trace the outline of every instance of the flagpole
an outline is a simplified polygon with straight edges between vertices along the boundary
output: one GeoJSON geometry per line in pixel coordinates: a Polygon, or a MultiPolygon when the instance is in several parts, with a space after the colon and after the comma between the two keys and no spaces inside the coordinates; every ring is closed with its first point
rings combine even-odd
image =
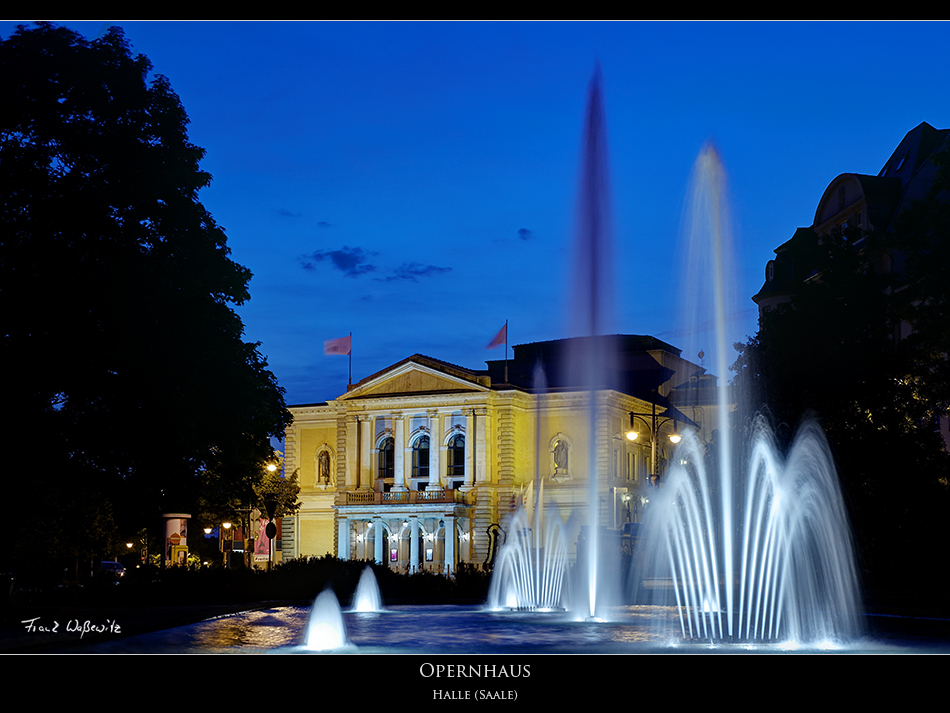
{"type": "Polygon", "coordinates": [[[505,330],[505,383],[508,384],[508,319],[506,319],[505,330]]]}
{"type": "Polygon", "coordinates": [[[508,384],[508,320],[506,319],[505,324],[495,335],[488,344],[487,349],[493,349],[502,344],[502,337],[504,340],[505,351],[504,364],[504,383],[508,384]]]}
{"type": "Polygon", "coordinates": [[[352,383],[352,331],[349,335],[350,337],[350,347],[348,355],[349,359],[348,388],[352,383]]]}

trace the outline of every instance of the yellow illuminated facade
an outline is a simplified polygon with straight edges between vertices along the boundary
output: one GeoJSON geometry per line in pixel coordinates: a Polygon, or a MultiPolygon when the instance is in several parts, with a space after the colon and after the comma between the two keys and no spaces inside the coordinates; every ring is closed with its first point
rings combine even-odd
{"type": "MultiPolygon", "coordinates": [[[[601,527],[629,533],[639,521],[649,494],[652,451],[649,419],[636,419],[642,437],[629,441],[630,413],[651,414],[655,401],[662,415],[657,441],[657,464],[662,474],[673,447],[667,437],[677,428],[699,427],[705,440],[717,426],[714,407],[692,403],[679,412],[670,402],[703,369],[681,358],[678,350],[651,337],[619,336],[600,338],[621,357],[623,378],[595,392],[594,437],[590,437],[589,392],[566,386],[556,376],[542,393],[534,389],[528,374],[539,360],[556,372],[564,348],[577,339],[516,346],[512,362],[489,362],[487,370],[475,371],[416,354],[359,382],[338,398],[325,403],[289,407],[295,419],[285,434],[285,466],[289,472],[299,468],[301,509],[291,523],[284,519],[284,557],[334,555],[344,559],[371,559],[399,570],[451,573],[461,561],[483,566],[491,555],[494,539],[503,539],[510,519],[537,479],[543,484],[545,509],[566,519],[573,510],[587,509],[589,463],[596,469],[601,527]],[[702,423],[692,417],[702,413],[702,423]]],[[[579,530],[571,533],[573,550],[579,530]]]]}

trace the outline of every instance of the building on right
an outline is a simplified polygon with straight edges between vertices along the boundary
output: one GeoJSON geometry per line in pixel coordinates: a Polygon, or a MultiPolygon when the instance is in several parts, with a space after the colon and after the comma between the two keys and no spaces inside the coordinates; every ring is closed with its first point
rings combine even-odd
{"type": "MultiPolygon", "coordinates": [[[[876,176],[844,172],[831,182],[820,197],[812,225],[798,229],[790,239],[775,249],[775,257],[766,264],[764,285],[752,299],[758,306],[760,318],[769,311],[787,309],[798,287],[804,282],[817,277],[815,264],[809,259],[810,249],[833,231],[857,228],[864,234],[891,230],[896,217],[915,201],[923,199],[933,186],[939,169],[933,158],[950,145],[950,129],[936,129],[924,122],[907,133],[876,176]]],[[[899,266],[900,256],[892,253],[873,256],[873,264],[878,271],[889,272],[899,266]]],[[[861,249],[860,241],[855,247],[861,249]]]]}
{"type": "MultiPolygon", "coordinates": [[[[776,256],[766,264],[765,280],[761,288],[752,298],[758,307],[760,323],[771,312],[781,312],[793,307],[796,296],[806,283],[823,281],[818,258],[824,245],[833,235],[840,234],[841,243],[859,252],[868,267],[878,273],[892,275],[898,278],[885,292],[896,295],[908,285],[904,269],[908,255],[895,247],[879,247],[891,241],[875,242],[867,237],[873,234],[897,233],[895,229],[902,212],[930,196],[938,181],[941,168],[937,155],[950,151],[950,129],[936,129],[924,121],[905,135],[876,176],[845,172],[832,180],[819,199],[812,224],[797,229],[792,237],[774,250],[776,256]]],[[[896,345],[914,332],[908,321],[895,320],[892,337],[896,345]]],[[[950,452],[950,417],[943,411],[938,426],[946,448],[950,452]]],[[[935,196],[939,204],[950,200],[946,190],[935,196]]],[[[933,235],[936,240],[950,240],[950,235],[933,235]]]]}

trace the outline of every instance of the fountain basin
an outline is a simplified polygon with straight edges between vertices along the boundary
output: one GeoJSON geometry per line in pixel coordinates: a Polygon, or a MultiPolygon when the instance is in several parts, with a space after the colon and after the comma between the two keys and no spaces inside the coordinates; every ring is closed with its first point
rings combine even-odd
{"type": "MultiPolygon", "coordinates": [[[[691,654],[699,653],[776,654],[798,653],[849,654],[950,653],[950,619],[922,621],[887,616],[885,634],[866,634],[847,645],[829,649],[804,645],[794,648],[786,642],[735,645],[682,641],[679,634],[679,617],[675,608],[648,606],[615,607],[610,610],[610,622],[575,621],[572,616],[561,612],[547,613],[493,612],[484,607],[447,605],[427,606],[395,606],[376,614],[342,611],[348,645],[334,650],[313,651],[301,645],[310,617],[310,607],[283,607],[241,613],[181,627],[65,649],[81,653],[153,653],[178,654],[307,653],[343,655],[530,654],[691,654]]],[[[614,661],[629,667],[628,658],[602,659],[600,664],[607,667],[614,661]]],[[[561,664],[551,664],[549,673],[562,672],[561,664]]],[[[535,668],[535,680],[543,680],[544,670],[535,668]]],[[[873,632],[877,627],[872,622],[866,628],[873,632]]]]}

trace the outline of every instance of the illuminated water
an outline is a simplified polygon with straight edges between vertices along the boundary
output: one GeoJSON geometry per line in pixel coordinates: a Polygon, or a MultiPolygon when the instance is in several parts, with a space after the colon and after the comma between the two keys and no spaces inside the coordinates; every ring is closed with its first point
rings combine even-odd
{"type": "MultiPolygon", "coordinates": [[[[565,607],[581,618],[606,618],[608,609],[620,602],[617,567],[604,567],[599,508],[598,448],[588,447],[586,460],[578,475],[587,479],[587,508],[568,517],[572,532],[586,522],[584,552],[578,555],[579,570],[575,582],[567,582],[568,527],[553,511],[545,512],[541,474],[537,472],[530,499],[508,525],[507,539],[501,549],[492,582],[491,607],[546,610],[565,607]]],[[[574,269],[570,314],[573,336],[592,337],[605,334],[610,328],[613,299],[611,214],[605,116],[599,66],[590,82],[582,143],[577,219],[575,230],[574,269]]],[[[586,444],[596,443],[597,421],[604,415],[598,405],[598,389],[603,384],[607,366],[604,356],[590,339],[579,339],[571,343],[566,380],[587,392],[586,444]]],[[[541,433],[541,405],[544,399],[543,374],[536,374],[535,385],[538,405],[538,438],[541,433]]],[[[535,463],[541,464],[541,444],[537,443],[535,463]]]]}
{"type": "Polygon", "coordinates": [[[861,598],[850,528],[832,457],[822,432],[815,423],[804,423],[785,458],[777,450],[765,421],[759,418],[745,429],[746,440],[732,443],[732,430],[727,427],[731,400],[723,382],[728,371],[726,325],[734,300],[729,292],[734,280],[726,262],[731,256],[730,233],[723,166],[712,145],[705,147],[697,161],[692,184],[688,252],[694,267],[688,269],[694,324],[713,324],[713,372],[721,377],[718,392],[719,428],[715,446],[709,454],[692,432],[686,432],[659,493],[653,496],[644,522],[639,576],[668,584],[652,588],[652,601],[679,607],[682,638],[719,642],[806,642],[813,645],[856,641],[863,631],[858,613],[861,598]]]}
{"type": "MultiPolygon", "coordinates": [[[[312,651],[303,646],[311,613],[310,607],[284,607],[245,612],[172,629],[123,638],[112,639],[65,650],[88,653],[233,654],[278,653],[303,654],[540,654],[815,653],[946,653],[950,648],[944,639],[915,640],[865,637],[845,646],[824,648],[794,645],[790,643],[726,646],[704,643],[683,643],[679,634],[679,618],[675,608],[633,606],[612,608],[604,622],[576,621],[563,612],[491,612],[484,607],[444,606],[393,606],[380,613],[341,612],[349,643],[337,649],[312,651]]],[[[950,622],[937,622],[945,632],[950,622]]]]}
{"type": "Polygon", "coordinates": [[[752,438],[750,461],[735,482],[708,471],[703,447],[688,433],[678,451],[678,458],[660,495],[650,503],[655,509],[647,517],[643,551],[655,558],[656,576],[670,578],[670,587],[654,589],[654,602],[675,603],[681,613],[681,634],[684,638],[709,641],[806,642],[813,645],[856,641],[864,627],[858,614],[861,600],[848,523],[833,463],[820,429],[808,423],[797,436],[786,460],[778,456],[767,427],[760,421],[752,438]],[[722,492],[728,489],[736,508],[724,511],[722,492]]]}
{"type": "Polygon", "coordinates": [[[339,650],[348,645],[347,632],[339,602],[334,592],[330,589],[325,589],[315,600],[309,612],[307,626],[302,643],[305,648],[311,651],[339,650]]]}
{"type": "Polygon", "coordinates": [[[363,612],[376,612],[383,609],[381,594],[372,567],[367,566],[362,573],[356,589],[351,607],[352,611],[363,612]]]}
{"type": "Polygon", "coordinates": [[[566,609],[568,600],[567,576],[567,543],[563,525],[554,515],[549,522],[538,524],[538,519],[530,517],[528,509],[522,508],[517,511],[510,524],[508,540],[500,552],[493,572],[488,602],[489,609],[547,610],[566,609]]]}

